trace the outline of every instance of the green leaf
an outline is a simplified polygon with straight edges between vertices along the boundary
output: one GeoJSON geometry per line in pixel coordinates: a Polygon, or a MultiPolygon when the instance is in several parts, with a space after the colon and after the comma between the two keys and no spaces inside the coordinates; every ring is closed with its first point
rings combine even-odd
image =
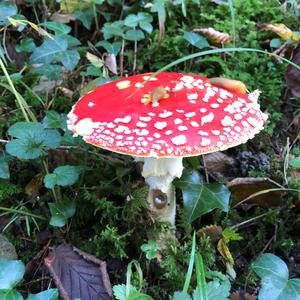
{"type": "Polygon", "coordinates": [[[297,157],[297,158],[290,161],[289,162],[289,163],[292,167],[296,169],[300,169],[300,157],[297,157]]]}
{"type": "Polygon", "coordinates": [[[36,47],[36,46],[33,39],[31,38],[25,38],[21,40],[20,45],[19,43],[16,47],[16,51],[19,52],[33,52],[36,47]]]}
{"type": "Polygon", "coordinates": [[[0,178],[3,179],[7,179],[11,176],[10,175],[9,169],[7,156],[0,152],[0,178]]]}
{"type": "Polygon", "coordinates": [[[28,300],[58,300],[59,294],[57,289],[50,289],[41,292],[37,294],[30,294],[27,299],[28,300]]]}
{"type": "Polygon", "coordinates": [[[8,132],[11,136],[16,138],[9,142],[6,146],[6,151],[10,154],[21,159],[34,159],[39,157],[45,155],[48,149],[53,149],[57,148],[60,144],[60,134],[56,130],[52,130],[44,129],[41,123],[27,122],[17,122],[8,129],[8,132]]]}
{"type": "Polygon", "coordinates": [[[188,293],[180,291],[180,292],[178,291],[174,293],[172,300],[192,300],[191,296],[188,293]]]}
{"type": "Polygon", "coordinates": [[[146,253],[146,258],[149,260],[156,258],[157,254],[157,250],[158,250],[156,242],[152,240],[149,240],[147,244],[144,244],[140,247],[143,252],[146,253]]]}
{"type": "Polygon", "coordinates": [[[283,260],[276,256],[270,253],[265,253],[253,263],[251,267],[254,271],[261,279],[261,287],[258,298],[260,300],[280,300],[287,299],[300,300],[300,278],[289,279],[289,274],[287,266],[283,260]]]}
{"type": "Polygon", "coordinates": [[[227,212],[229,208],[229,201],[230,193],[226,186],[218,183],[206,184],[203,183],[201,178],[198,173],[199,172],[185,170],[181,178],[174,181],[174,183],[177,187],[181,189],[183,194],[184,208],[186,212],[188,222],[191,222],[202,216],[202,215],[211,211],[216,208],[218,208],[225,212],[227,212]]]}
{"type": "Polygon", "coordinates": [[[5,24],[9,23],[8,22],[8,17],[13,16],[17,14],[17,6],[14,4],[7,1],[4,1],[0,2],[0,23],[5,24]]]}
{"type": "Polygon", "coordinates": [[[270,47],[275,48],[279,48],[281,45],[282,44],[280,39],[279,38],[275,38],[271,40],[270,43],[270,47]]]}
{"type": "Polygon", "coordinates": [[[22,261],[18,260],[9,260],[0,258],[0,289],[11,289],[15,287],[23,278],[24,273],[25,271],[25,267],[22,261]]]}
{"type": "Polygon", "coordinates": [[[71,30],[72,28],[69,26],[65,24],[58,22],[52,21],[49,21],[39,24],[49,29],[54,31],[56,35],[68,34],[71,30]]]}
{"type": "Polygon", "coordinates": [[[124,33],[124,22],[122,21],[116,21],[112,23],[105,23],[102,29],[102,31],[104,35],[104,39],[106,40],[116,36],[119,37],[123,37],[124,33]]]}
{"type": "Polygon", "coordinates": [[[52,21],[49,21],[41,23],[41,25],[49,29],[54,31],[56,35],[64,34],[68,34],[72,29],[71,27],[65,24],[57,22],[52,21]]]}
{"type": "Polygon", "coordinates": [[[56,168],[53,173],[47,174],[44,178],[44,182],[46,187],[50,189],[54,188],[55,185],[64,186],[72,185],[78,180],[80,172],[82,171],[82,168],[78,166],[74,166],[66,165],[65,166],[61,166],[56,168]]]}
{"type": "Polygon", "coordinates": [[[46,114],[45,118],[44,118],[42,123],[44,128],[51,129],[61,129],[66,130],[67,128],[66,120],[67,118],[66,114],[60,114],[55,111],[47,111],[46,114]]]}
{"type": "Polygon", "coordinates": [[[86,28],[89,30],[91,29],[91,25],[94,19],[94,13],[93,8],[86,8],[88,9],[76,10],[74,13],[74,17],[75,15],[76,19],[80,20],[84,26],[86,28]]]}
{"type": "Polygon", "coordinates": [[[61,77],[62,67],[58,65],[56,65],[44,64],[44,65],[34,68],[33,71],[35,73],[47,76],[48,79],[53,80],[59,80],[63,77],[61,77]]]}
{"type": "MultiPolygon", "coordinates": [[[[146,13],[139,12],[137,15],[131,14],[126,17],[124,21],[124,23],[126,26],[134,28],[138,26],[142,27],[141,24],[150,23],[153,21],[153,17],[150,14],[146,13]]],[[[150,25],[152,28],[151,24],[150,25]]]]}
{"type": "Polygon", "coordinates": [[[130,285],[129,290],[129,295],[126,296],[126,285],[124,284],[120,284],[118,285],[114,285],[113,287],[113,291],[114,295],[117,300],[153,300],[153,298],[152,297],[138,291],[134,286],[130,285]]]}
{"type": "Polygon", "coordinates": [[[101,46],[105,48],[108,53],[113,54],[116,56],[119,52],[121,48],[121,42],[117,42],[111,43],[107,41],[101,41],[95,44],[96,47],[101,46]]]}
{"type": "Polygon", "coordinates": [[[139,30],[131,29],[132,30],[128,30],[125,34],[125,39],[132,41],[137,41],[141,40],[145,38],[143,31],[139,30]]]}
{"type": "Polygon", "coordinates": [[[88,66],[86,71],[84,71],[80,72],[80,75],[83,76],[91,76],[102,77],[103,75],[103,73],[100,68],[97,67],[93,65],[89,65],[91,66],[88,66]]]}
{"type": "Polygon", "coordinates": [[[219,281],[214,280],[207,283],[207,295],[209,300],[227,300],[229,299],[230,289],[231,287],[229,281],[227,282],[229,283],[222,283],[219,281]]]}
{"type": "Polygon", "coordinates": [[[184,39],[188,41],[189,43],[198,48],[201,49],[209,46],[209,44],[205,37],[202,36],[196,33],[192,32],[184,32],[184,39]]]}
{"type": "Polygon", "coordinates": [[[21,300],[25,299],[23,297],[18,291],[14,290],[0,290],[0,299],[3,300],[21,300]]]}
{"type": "Polygon", "coordinates": [[[78,51],[74,50],[67,50],[68,46],[68,42],[64,36],[55,36],[53,40],[47,37],[44,40],[43,44],[39,47],[36,48],[30,57],[30,62],[33,64],[41,63],[48,64],[52,62],[57,61],[61,62],[67,70],[73,70],[77,64],[80,58],[78,51]]]}
{"type": "Polygon", "coordinates": [[[153,27],[150,23],[142,21],[140,22],[139,23],[140,27],[145,31],[149,33],[151,33],[153,31],[153,27]]]}
{"type": "Polygon", "coordinates": [[[49,209],[50,209],[51,217],[49,224],[56,227],[63,227],[67,222],[68,218],[72,217],[75,213],[76,209],[76,206],[74,202],[69,200],[65,200],[57,203],[48,203],[49,209]]]}

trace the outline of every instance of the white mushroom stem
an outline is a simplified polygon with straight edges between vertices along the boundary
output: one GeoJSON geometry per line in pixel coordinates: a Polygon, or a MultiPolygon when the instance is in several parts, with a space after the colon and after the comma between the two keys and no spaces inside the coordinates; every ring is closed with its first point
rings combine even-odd
{"type": "Polygon", "coordinates": [[[138,158],[135,160],[144,162],[142,174],[150,188],[147,200],[149,203],[150,209],[153,214],[154,218],[162,222],[166,222],[170,223],[171,227],[175,227],[176,204],[175,189],[172,184],[172,181],[177,177],[181,177],[183,168],[182,158],[138,158]]]}

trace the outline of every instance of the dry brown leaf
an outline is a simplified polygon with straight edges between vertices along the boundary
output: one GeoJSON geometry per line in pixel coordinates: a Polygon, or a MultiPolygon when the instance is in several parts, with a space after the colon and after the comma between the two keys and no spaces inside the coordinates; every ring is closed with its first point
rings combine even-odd
{"type": "Polygon", "coordinates": [[[230,300],[256,300],[257,298],[256,296],[252,295],[248,294],[250,293],[245,293],[240,291],[237,291],[233,292],[230,296],[230,300]]]}
{"type": "Polygon", "coordinates": [[[61,87],[57,88],[61,91],[64,96],[71,98],[73,97],[74,92],[67,88],[63,87],[61,87]]]}
{"type": "Polygon", "coordinates": [[[55,21],[61,23],[70,23],[68,22],[73,21],[77,19],[71,14],[64,14],[57,12],[55,12],[50,18],[50,20],[55,21]]]}
{"type": "Polygon", "coordinates": [[[298,42],[300,39],[300,37],[294,32],[290,29],[284,24],[280,23],[274,24],[269,23],[271,24],[263,24],[265,25],[265,29],[267,29],[273,32],[279,36],[283,41],[292,40],[290,41],[298,42]]]}
{"type": "MultiPolygon", "coordinates": [[[[300,70],[291,65],[289,65],[286,72],[285,77],[288,88],[291,94],[296,97],[300,97],[300,70]]],[[[296,64],[300,65],[300,44],[294,49],[293,54],[292,62],[296,64]]]]}
{"type": "Polygon", "coordinates": [[[106,268],[106,263],[97,259],[97,258],[82,251],[72,246],[73,245],[64,244],[53,249],[44,261],[55,282],[57,287],[59,288],[62,299],[67,300],[72,300],[75,298],[79,298],[83,300],[96,300],[94,299],[108,300],[112,300],[112,290],[106,268]]]}
{"type": "Polygon", "coordinates": [[[228,44],[232,41],[232,37],[229,34],[218,31],[213,28],[209,28],[193,29],[193,32],[200,32],[203,36],[207,37],[207,39],[213,43],[218,44],[224,44],[224,45],[228,44]]]}
{"type": "Polygon", "coordinates": [[[42,186],[43,182],[44,175],[41,171],[40,173],[36,174],[25,187],[25,193],[30,197],[36,198],[39,194],[39,192],[42,186]]]}
{"type": "Polygon", "coordinates": [[[221,152],[215,152],[208,154],[204,155],[205,165],[206,163],[206,168],[208,173],[214,172],[218,172],[224,175],[225,175],[229,172],[231,167],[233,167],[234,163],[234,159],[227,155],[221,152]]]}
{"type": "Polygon", "coordinates": [[[237,204],[242,201],[249,197],[249,199],[244,203],[249,204],[256,204],[267,207],[275,206],[279,206],[282,202],[282,198],[287,192],[279,190],[277,191],[272,191],[264,193],[263,191],[270,189],[279,189],[284,187],[269,178],[256,178],[248,177],[246,178],[237,178],[227,183],[227,186],[231,192],[234,197],[234,204],[237,204]],[[261,194],[254,196],[250,198],[250,196],[255,194],[261,192],[261,194]]]}
{"type": "Polygon", "coordinates": [[[197,234],[200,238],[204,236],[210,237],[210,239],[212,242],[216,242],[222,238],[222,233],[223,231],[221,226],[215,225],[208,225],[210,226],[206,226],[198,230],[197,234]]]}

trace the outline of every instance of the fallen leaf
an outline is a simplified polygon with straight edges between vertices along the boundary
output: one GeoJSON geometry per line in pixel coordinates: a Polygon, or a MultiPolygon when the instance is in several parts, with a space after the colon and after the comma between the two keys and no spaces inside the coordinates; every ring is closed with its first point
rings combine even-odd
{"type": "Polygon", "coordinates": [[[95,299],[108,300],[112,299],[112,290],[106,268],[106,263],[97,259],[97,258],[71,246],[73,245],[64,244],[53,249],[45,259],[45,264],[49,270],[58,288],[59,288],[62,299],[67,300],[72,300],[75,298],[79,298],[82,300],[93,300],[95,299]]]}
{"type": "Polygon", "coordinates": [[[212,242],[216,242],[222,238],[222,233],[223,231],[221,226],[215,225],[211,225],[203,227],[198,230],[197,234],[200,238],[204,236],[205,236],[209,237],[212,242]]]}
{"type": "Polygon", "coordinates": [[[224,45],[228,44],[232,41],[232,37],[229,34],[218,31],[213,28],[209,27],[211,28],[207,28],[193,29],[193,32],[199,32],[206,37],[207,37],[207,39],[213,43],[218,44],[224,44],[224,45]]]}
{"type": "Polygon", "coordinates": [[[39,192],[42,186],[43,182],[44,175],[41,171],[41,173],[36,174],[29,182],[25,187],[25,193],[30,197],[36,198],[39,194],[39,192]]]}
{"type": "Polygon", "coordinates": [[[218,172],[224,175],[228,174],[233,166],[235,162],[233,158],[221,152],[216,152],[204,155],[204,159],[206,166],[207,172],[209,173],[214,172],[218,172]]]}
{"type": "Polygon", "coordinates": [[[61,87],[57,88],[61,91],[64,96],[71,98],[73,97],[74,92],[67,88],[63,87],[61,87]]]}
{"type": "Polygon", "coordinates": [[[284,187],[269,178],[256,178],[248,177],[246,178],[237,178],[227,183],[227,187],[231,192],[233,196],[234,200],[234,204],[237,204],[247,198],[256,193],[263,192],[260,194],[252,197],[246,201],[246,204],[256,204],[267,207],[274,206],[279,206],[282,202],[282,197],[287,193],[281,190],[275,191],[271,191],[267,192],[266,190],[273,189],[279,189],[284,187]],[[264,190],[267,193],[263,193],[264,190]]]}
{"type": "MultiPolygon", "coordinates": [[[[296,68],[293,66],[289,65],[286,72],[285,77],[288,88],[291,94],[296,97],[300,97],[300,70],[296,68]]],[[[300,44],[294,49],[293,54],[292,62],[296,64],[300,65],[300,44]]]]}
{"type": "Polygon", "coordinates": [[[286,26],[285,24],[279,23],[271,24],[265,24],[265,29],[267,29],[273,32],[278,35],[281,39],[285,41],[290,40],[294,42],[298,42],[300,39],[299,35],[298,35],[286,26]]]}
{"type": "Polygon", "coordinates": [[[75,19],[75,17],[71,14],[64,14],[56,12],[50,17],[50,20],[55,21],[61,23],[69,23],[70,21],[74,21],[75,19]]]}

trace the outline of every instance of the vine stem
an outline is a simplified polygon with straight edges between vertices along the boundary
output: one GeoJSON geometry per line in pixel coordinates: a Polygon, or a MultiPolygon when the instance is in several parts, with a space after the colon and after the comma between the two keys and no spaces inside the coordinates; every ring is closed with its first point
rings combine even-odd
{"type": "Polygon", "coordinates": [[[21,100],[17,91],[16,90],[14,85],[11,79],[9,74],[8,73],[6,68],[1,57],[0,58],[0,65],[3,72],[14,94],[18,104],[22,112],[24,117],[27,122],[30,122],[30,120],[25,110],[21,100]]]}
{"type": "Polygon", "coordinates": [[[24,211],[16,209],[3,207],[0,207],[0,210],[12,213],[16,213],[28,216],[39,219],[44,220],[46,221],[47,219],[41,216],[33,214],[29,212],[24,211]]]}

